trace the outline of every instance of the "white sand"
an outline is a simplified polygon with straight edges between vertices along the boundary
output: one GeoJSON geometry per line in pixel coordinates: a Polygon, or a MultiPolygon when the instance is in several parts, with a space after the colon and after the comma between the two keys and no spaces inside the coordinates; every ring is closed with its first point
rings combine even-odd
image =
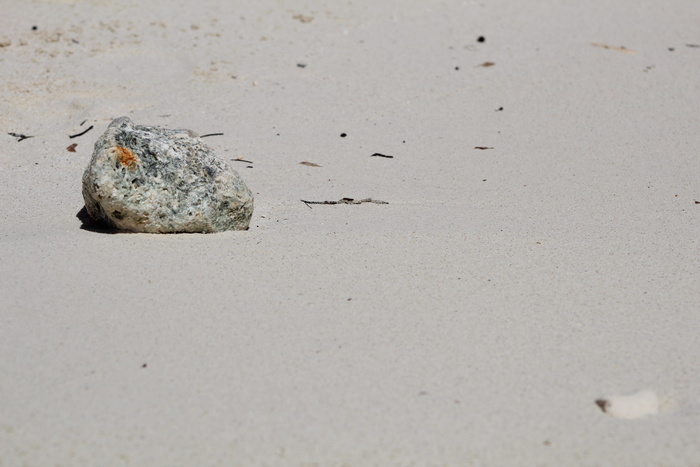
{"type": "Polygon", "coordinates": [[[419,1],[288,2],[168,1],[0,1],[0,49],[0,466],[466,465],[696,465],[700,457],[700,203],[699,73],[700,45],[700,9],[696,1],[419,1]],[[80,229],[80,179],[96,140],[111,119],[125,114],[137,122],[225,134],[207,141],[228,160],[240,156],[254,163],[233,162],[257,197],[250,231],[208,235],[107,234],[80,229]],[[659,395],[659,415],[622,421],[604,414],[594,401],[608,394],[630,394],[646,388],[659,395]],[[371,197],[390,203],[307,207],[298,200],[334,200],[371,197]],[[8,132],[35,136],[18,143],[8,132]],[[91,125],[95,128],[79,138],[67,138],[91,125]],[[377,151],[395,158],[368,157],[377,151]]]}

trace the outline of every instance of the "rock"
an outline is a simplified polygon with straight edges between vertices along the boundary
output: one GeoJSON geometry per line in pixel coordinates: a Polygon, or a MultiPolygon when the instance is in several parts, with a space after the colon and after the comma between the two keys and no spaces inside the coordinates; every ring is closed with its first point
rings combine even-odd
{"type": "Polygon", "coordinates": [[[156,233],[195,232],[219,232],[229,230],[244,230],[248,228],[253,209],[253,196],[237,172],[207,146],[197,134],[189,130],[173,130],[152,126],[136,125],[126,116],[114,120],[96,143],[92,158],[83,176],[83,195],[87,212],[92,219],[121,230],[156,233]]]}

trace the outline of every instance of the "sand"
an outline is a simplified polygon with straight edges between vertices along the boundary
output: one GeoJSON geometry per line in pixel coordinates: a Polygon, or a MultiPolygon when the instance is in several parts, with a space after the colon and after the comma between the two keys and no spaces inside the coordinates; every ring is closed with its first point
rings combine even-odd
{"type": "Polygon", "coordinates": [[[700,286],[700,134],[698,130],[700,11],[696,1],[478,1],[226,2],[0,0],[0,52],[0,466],[397,465],[686,466],[700,462],[700,286]],[[110,233],[86,229],[76,215],[82,207],[81,180],[95,141],[112,119],[124,115],[138,123],[224,134],[206,140],[238,170],[256,197],[251,230],[218,234],[161,235],[110,233]],[[639,393],[655,395],[659,404],[640,418],[618,418],[602,411],[596,401],[639,393]],[[307,205],[299,200],[335,200],[373,198],[389,204],[307,205]]]}

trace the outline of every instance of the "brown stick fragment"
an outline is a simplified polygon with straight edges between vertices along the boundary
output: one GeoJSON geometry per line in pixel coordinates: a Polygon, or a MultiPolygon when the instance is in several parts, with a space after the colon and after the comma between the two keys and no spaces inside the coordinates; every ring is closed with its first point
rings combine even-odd
{"type": "Polygon", "coordinates": [[[230,159],[233,161],[238,162],[243,162],[251,164],[254,162],[247,160],[243,159],[243,156],[239,156],[234,159],[230,159]]]}
{"type": "Polygon", "coordinates": [[[475,149],[484,150],[491,149],[495,149],[492,147],[485,147],[481,146],[477,146],[475,147],[473,148],[475,149]]]}
{"type": "Polygon", "coordinates": [[[302,165],[304,165],[312,167],[322,167],[321,165],[311,162],[307,161],[303,161],[299,163],[302,165]]]}
{"type": "Polygon", "coordinates": [[[69,152],[76,152],[77,143],[74,143],[70,145],[66,148],[69,152]]]}
{"type": "Polygon", "coordinates": [[[371,157],[379,157],[388,158],[392,158],[395,156],[380,154],[382,153],[375,153],[370,156],[371,157]]]}
{"type": "Polygon", "coordinates": [[[599,43],[592,43],[592,45],[596,47],[600,47],[605,49],[618,51],[630,54],[636,54],[637,52],[633,50],[627,48],[623,46],[617,47],[599,43]]]}

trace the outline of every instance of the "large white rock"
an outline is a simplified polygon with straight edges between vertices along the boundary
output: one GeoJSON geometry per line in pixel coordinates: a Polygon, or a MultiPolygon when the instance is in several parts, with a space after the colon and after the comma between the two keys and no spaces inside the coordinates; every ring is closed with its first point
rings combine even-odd
{"type": "Polygon", "coordinates": [[[253,209],[253,196],[237,172],[207,146],[197,134],[189,130],[173,130],[152,126],[136,125],[126,116],[114,120],[96,143],[92,158],[83,176],[83,194],[86,210],[92,219],[121,230],[156,233],[195,232],[217,232],[229,230],[243,230],[248,228],[253,209]]]}

